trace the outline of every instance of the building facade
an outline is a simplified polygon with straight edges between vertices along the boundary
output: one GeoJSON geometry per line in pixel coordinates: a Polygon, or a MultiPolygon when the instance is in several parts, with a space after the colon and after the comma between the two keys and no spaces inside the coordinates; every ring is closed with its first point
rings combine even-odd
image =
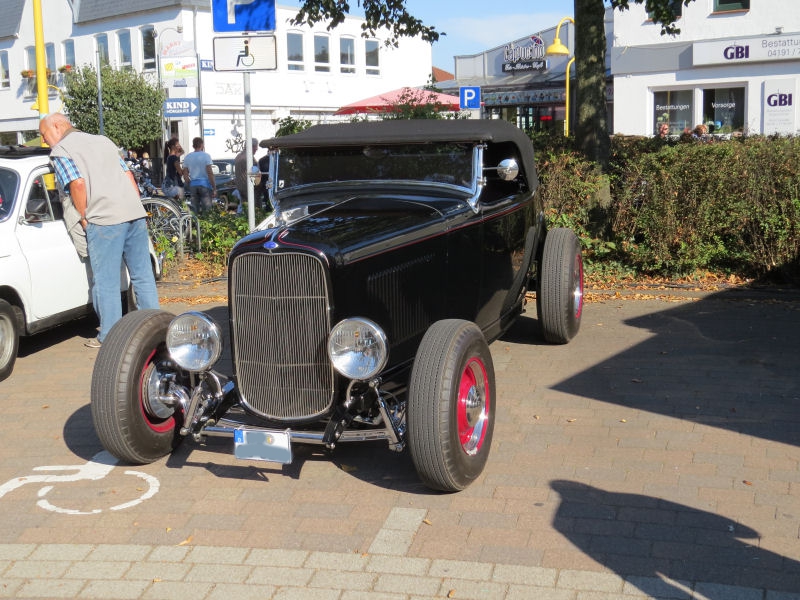
{"type": "MultiPolygon", "coordinates": [[[[215,70],[215,38],[242,34],[214,33],[210,0],[45,0],[42,11],[49,90],[50,113],[61,110],[60,94],[68,69],[87,64],[108,63],[117,68],[130,68],[148,74],[166,88],[170,103],[165,108],[164,135],[177,135],[188,149],[192,137],[204,136],[207,151],[215,157],[233,156],[244,144],[245,126],[243,73],[215,70]]],[[[290,25],[298,9],[277,6],[274,35],[275,68],[253,71],[250,75],[252,136],[262,139],[273,136],[281,118],[305,119],[315,123],[331,121],[337,108],[360,99],[405,86],[423,86],[430,80],[431,68],[431,45],[418,39],[401,39],[397,47],[385,46],[386,32],[380,32],[373,38],[362,38],[362,19],[350,17],[330,32],[324,23],[314,27],[290,25]]],[[[0,134],[4,143],[22,143],[38,130],[38,112],[31,109],[36,101],[33,1],[29,0],[4,0],[5,17],[0,26],[0,134]]]]}
{"type": "Polygon", "coordinates": [[[703,123],[712,134],[796,134],[800,128],[797,88],[800,77],[800,3],[796,0],[695,0],[686,7],[676,1],[676,6],[682,13],[676,24],[681,30],[679,35],[662,37],[660,27],[649,20],[644,5],[632,5],[628,11],[614,11],[611,62],[615,98],[626,100],[614,105],[614,132],[624,134],[653,135],[661,123],[667,123],[673,136],[703,123]]]}

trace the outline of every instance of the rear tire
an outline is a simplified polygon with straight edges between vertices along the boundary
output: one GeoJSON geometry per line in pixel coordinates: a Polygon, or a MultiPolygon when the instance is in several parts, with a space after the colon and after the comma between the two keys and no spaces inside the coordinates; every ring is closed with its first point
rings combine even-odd
{"type": "Polygon", "coordinates": [[[13,370],[18,351],[19,337],[18,324],[14,309],[7,301],[0,299],[0,382],[9,377],[13,370]]]}
{"type": "Polygon", "coordinates": [[[482,332],[474,323],[460,320],[444,320],[435,323],[428,329],[417,352],[410,379],[408,407],[408,442],[412,458],[420,478],[430,488],[447,492],[462,491],[482,473],[489,455],[493,432],[495,409],[495,383],[492,358],[482,332]]]}
{"type": "Polygon", "coordinates": [[[545,340],[550,343],[564,344],[570,341],[578,332],[582,315],[584,286],[583,279],[583,266],[579,239],[570,229],[556,228],[548,232],[545,241],[537,289],[537,313],[545,340]]]}
{"type": "Polygon", "coordinates": [[[91,389],[91,411],[95,428],[103,447],[118,459],[134,464],[150,463],[170,453],[183,439],[178,433],[182,424],[182,414],[167,410],[161,404],[157,415],[152,408],[156,404],[149,399],[147,382],[161,373],[174,371],[168,358],[165,346],[166,330],[174,315],[160,310],[138,310],[124,316],[110,331],[99,350],[93,371],[91,389]]]}

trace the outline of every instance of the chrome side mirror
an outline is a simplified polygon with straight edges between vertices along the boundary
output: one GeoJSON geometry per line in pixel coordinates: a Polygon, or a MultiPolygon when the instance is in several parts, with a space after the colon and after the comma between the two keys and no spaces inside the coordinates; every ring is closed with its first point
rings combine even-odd
{"type": "Polygon", "coordinates": [[[501,161],[498,166],[497,169],[498,176],[505,181],[511,181],[515,179],[519,173],[519,166],[516,159],[510,158],[501,161]]]}

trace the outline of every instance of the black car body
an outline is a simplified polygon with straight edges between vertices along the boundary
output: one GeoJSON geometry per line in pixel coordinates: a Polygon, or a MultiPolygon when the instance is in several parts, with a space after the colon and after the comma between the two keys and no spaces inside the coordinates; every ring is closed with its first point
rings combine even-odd
{"type": "Polygon", "coordinates": [[[177,317],[158,311],[133,314],[104,342],[95,369],[92,404],[97,430],[106,448],[120,458],[141,463],[162,457],[184,436],[226,435],[233,437],[237,457],[290,462],[293,443],[317,443],[331,449],[341,442],[383,439],[398,452],[408,446],[420,477],[429,487],[449,491],[461,490],[482,472],[491,444],[496,403],[492,359],[487,345],[500,336],[523,310],[528,290],[535,290],[543,334],[549,342],[565,343],[578,332],[582,307],[582,265],[578,240],[568,229],[546,230],[530,140],[517,128],[503,121],[471,120],[395,121],[318,126],[294,135],[262,141],[271,154],[269,186],[274,215],[234,247],[229,260],[230,334],[234,373],[230,380],[210,369],[220,352],[219,327],[202,314],[192,313],[177,317]],[[131,367],[142,377],[141,389],[125,389],[131,367]]]}

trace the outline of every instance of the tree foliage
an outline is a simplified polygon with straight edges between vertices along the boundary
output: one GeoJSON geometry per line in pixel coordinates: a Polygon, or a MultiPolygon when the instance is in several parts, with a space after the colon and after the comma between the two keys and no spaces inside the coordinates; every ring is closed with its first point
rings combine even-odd
{"type": "Polygon", "coordinates": [[[620,10],[628,10],[631,2],[638,4],[644,4],[653,22],[661,25],[661,31],[662,35],[680,33],[680,29],[676,26],[676,22],[679,15],[681,6],[687,6],[695,0],[610,0],[611,6],[620,10]]]}
{"type": "MultiPolygon", "coordinates": [[[[375,37],[377,30],[386,28],[391,34],[386,43],[397,47],[399,38],[420,36],[422,40],[433,43],[438,40],[441,34],[432,26],[427,26],[419,19],[410,15],[405,6],[405,0],[356,0],[356,5],[363,7],[365,15],[362,31],[363,37],[375,37]]],[[[291,24],[312,26],[319,22],[328,21],[327,29],[331,30],[343,23],[350,10],[350,2],[346,0],[305,0],[291,24]]]]}
{"type": "MultiPolygon", "coordinates": [[[[101,68],[101,78],[104,134],[121,147],[138,149],[161,136],[161,109],[165,96],[164,92],[140,73],[125,69],[118,70],[106,65],[101,68]]],[[[64,103],[67,114],[74,125],[80,130],[95,134],[100,133],[98,103],[97,72],[93,66],[85,65],[67,75],[64,103]]]]}

